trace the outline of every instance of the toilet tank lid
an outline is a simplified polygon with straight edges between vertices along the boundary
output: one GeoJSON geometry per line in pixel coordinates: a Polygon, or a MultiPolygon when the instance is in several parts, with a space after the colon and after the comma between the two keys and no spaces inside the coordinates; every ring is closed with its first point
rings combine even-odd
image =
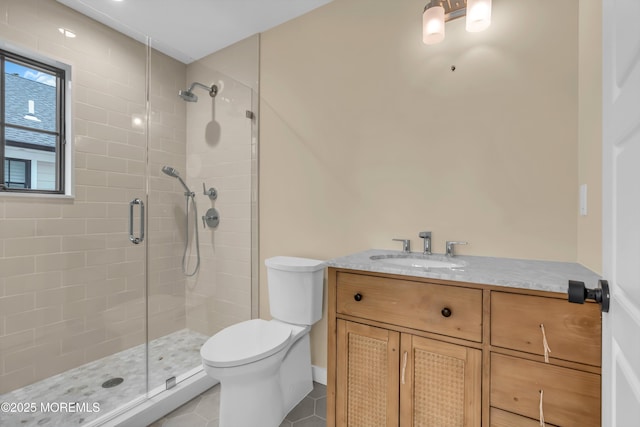
{"type": "Polygon", "coordinates": [[[320,260],[285,256],[276,256],[265,260],[265,264],[267,267],[279,270],[301,272],[312,272],[324,269],[326,265],[324,261],[320,260]]]}

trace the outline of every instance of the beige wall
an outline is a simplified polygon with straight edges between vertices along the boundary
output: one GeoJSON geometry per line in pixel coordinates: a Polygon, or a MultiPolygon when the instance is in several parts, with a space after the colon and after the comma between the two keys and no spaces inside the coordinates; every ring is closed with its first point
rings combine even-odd
{"type": "Polygon", "coordinates": [[[602,269],[602,165],[602,33],[601,24],[602,2],[599,0],[579,2],[579,17],[580,21],[579,34],[579,145],[578,165],[579,184],[586,184],[588,189],[587,216],[578,216],[578,222],[577,261],[596,272],[600,273],[602,269]]]}
{"type": "MultiPolygon", "coordinates": [[[[145,194],[146,142],[145,126],[132,125],[133,116],[145,117],[146,47],[51,0],[5,0],[0,3],[0,39],[12,45],[22,47],[72,65],[75,195],[75,199],[0,196],[0,394],[145,341],[145,310],[144,247],[130,244],[127,234],[128,201],[145,194]],[[58,27],[70,28],[78,35],[69,40],[58,32],[58,27]]],[[[159,178],[161,164],[185,165],[184,139],[185,119],[175,95],[185,81],[185,66],[163,55],[153,54],[152,84],[156,94],[152,100],[150,131],[154,138],[149,147],[152,174],[150,199],[164,198],[165,204],[152,212],[151,231],[163,230],[168,223],[161,218],[172,203],[166,191],[153,189],[166,189],[166,179],[159,178]]],[[[180,258],[172,257],[167,265],[161,260],[175,248],[174,236],[156,233],[151,252],[156,261],[150,264],[164,266],[163,273],[150,275],[159,280],[159,288],[150,290],[150,334],[159,334],[184,327],[184,292],[175,291],[180,258]],[[169,289],[161,288],[170,281],[169,289]]]]}
{"type": "MultiPolygon", "coordinates": [[[[371,248],[400,249],[392,238],[411,238],[413,251],[422,249],[418,231],[433,231],[433,251],[443,253],[445,240],[466,240],[471,244],[459,248],[460,254],[566,261],[576,261],[588,243],[582,240],[578,248],[578,71],[578,0],[555,2],[553,8],[543,8],[536,0],[493,0],[493,23],[487,31],[473,34],[464,32],[464,19],[448,23],[444,43],[428,47],[421,42],[421,13],[425,1],[337,0],[316,11],[264,33],[261,40],[260,231],[260,259],[276,255],[295,255],[326,259],[371,248]]],[[[312,331],[313,363],[323,367],[326,362],[326,323],[323,319],[312,331]]],[[[262,268],[261,315],[268,318],[265,272],[262,268]]],[[[598,181],[598,172],[584,167],[581,178],[598,181]]],[[[598,157],[591,149],[581,146],[583,152],[598,157]]],[[[598,210],[598,200],[594,196],[592,210],[598,210]]],[[[585,240],[594,240],[581,228],[585,240]]]]}

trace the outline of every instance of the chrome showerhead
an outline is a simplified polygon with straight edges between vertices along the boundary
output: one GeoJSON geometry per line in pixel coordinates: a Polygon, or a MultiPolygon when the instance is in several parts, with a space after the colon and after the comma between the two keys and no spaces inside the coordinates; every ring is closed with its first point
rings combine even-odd
{"type": "Polygon", "coordinates": [[[193,94],[194,93],[189,90],[179,90],[178,94],[184,101],[191,102],[197,102],[198,98],[197,95],[193,94]]]}
{"type": "Polygon", "coordinates": [[[162,172],[169,176],[177,178],[178,176],[179,178],[179,172],[174,168],[166,165],[162,167],[162,172]]]}
{"type": "Polygon", "coordinates": [[[186,90],[179,90],[178,95],[184,100],[188,102],[196,102],[199,98],[193,93],[193,89],[197,86],[202,88],[208,91],[211,98],[216,96],[218,92],[218,87],[214,84],[207,86],[201,83],[197,82],[193,82],[190,87],[186,90]]]}

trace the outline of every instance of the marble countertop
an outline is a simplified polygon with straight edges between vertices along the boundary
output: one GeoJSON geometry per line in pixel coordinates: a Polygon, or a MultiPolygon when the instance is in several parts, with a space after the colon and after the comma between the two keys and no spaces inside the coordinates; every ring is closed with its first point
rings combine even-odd
{"type": "MultiPolygon", "coordinates": [[[[597,288],[598,281],[601,277],[597,274],[577,263],[498,258],[474,256],[456,256],[448,260],[464,265],[459,268],[428,268],[404,267],[388,263],[383,260],[371,260],[370,256],[381,255],[402,255],[400,251],[373,249],[337,258],[327,261],[327,266],[348,269],[438,279],[452,281],[545,291],[562,293],[566,293],[568,288],[568,280],[583,281],[588,288],[597,288]]],[[[433,258],[442,260],[446,258],[441,254],[434,254],[433,258]]],[[[422,255],[413,251],[412,255],[422,255]]]]}

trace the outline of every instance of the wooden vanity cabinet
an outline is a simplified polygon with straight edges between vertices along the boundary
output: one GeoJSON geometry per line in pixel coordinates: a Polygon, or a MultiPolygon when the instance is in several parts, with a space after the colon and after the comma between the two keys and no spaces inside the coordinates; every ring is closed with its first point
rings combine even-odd
{"type": "Polygon", "coordinates": [[[481,410],[482,351],[478,348],[482,338],[482,290],[462,287],[455,287],[345,272],[339,272],[330,299],[334,313],[331,323],[336,322],[335,347],[330,343],[335,352],[335,385],[330,387],[328,402],[332,415],[326,424],[343,427],[412,426],[480,426],[481,410]],[[449,342],[436,337],[450,337],[449,342]],[[460,345],[468,341],[472,346],[460,345]]]}
{"type": "Polygon", "coordinates": [[[352,427],[396,426],[407,427],[537,427],[544,416],[546,427],[600,426],[600,313],[597,304],[574,305],[566,302],[566,296],[542,292],[348,270],[329,267],[329,344],[327,398],[327,426],[352,427]],[[549,361],[545,363],[543,337],[547,339],[549,361]]]}
{"type": "Polygon", "coordinates": [[[337,370],[335,394],[335,425],[355,427],[380,426],[446,426],[480,425],[481,408],[481,372],[482,358],[480,350],[371,326],[364,324],[337,319],[337,370]]]}

